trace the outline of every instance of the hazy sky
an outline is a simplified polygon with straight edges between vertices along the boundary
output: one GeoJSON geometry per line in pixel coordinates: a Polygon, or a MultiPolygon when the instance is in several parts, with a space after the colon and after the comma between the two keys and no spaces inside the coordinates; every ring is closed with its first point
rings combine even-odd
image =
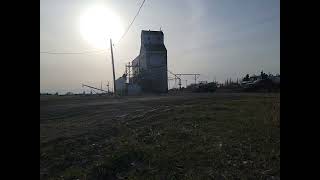
{"type": "MultiPolygon", "coordinates": [[[[243,77],[246,73],[257,74],[262,70],[267,73],[280,73],[280,0],[146,0],[139,15],[128,33],[120,44],[115,44],[114,54],[116,73],[117,78],[124,73],[126,63],[132,60],[139,54],[141,30],[157,30],[161,27],[164,33],[164,38],[168,59],[168,69],[176,73],[201,73],[200,80],[206,80],[211,81],[215,78],[222,82],[228,78],[243,77]]],[[[88,7],[101,4],[109,8],[119,16],[124,29],[128,26],[141,4],[142,0],[48,0],[40,0],[40,51],[83,51],[95,49],[80,35],[79,21],[80,17],[88,7]]],[[[81,88],[82,83],[100,87],[100,81],[112,83],[112,73],[110,52],[106,51],[99,54],[62,55],[40,54],[40,92],[58,92],[63,93],[68,91],[81,92],[85,89],[81,88]]],[[[193,82],[193,77],[183,78],[183,87],[186,79],[188,84],[193,82]]],[[[170,87],[174,86],[171,81],[170,87]]]]}

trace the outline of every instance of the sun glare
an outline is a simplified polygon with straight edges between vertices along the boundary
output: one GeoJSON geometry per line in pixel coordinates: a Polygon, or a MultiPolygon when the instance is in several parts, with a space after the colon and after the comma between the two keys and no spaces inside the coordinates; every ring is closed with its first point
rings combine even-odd
{"type": "Polygon", "coordinates": [[[117,42],[121,37],[123,30],[121,22],[119,17],[107,8],[100,6],[96,6],[87,10],[80,18],[80,30],[83,37],[83,38],[96,48],[101,49],[108,47],[109,40],[110,38],[114,41],[112,42],[117,42]]]}

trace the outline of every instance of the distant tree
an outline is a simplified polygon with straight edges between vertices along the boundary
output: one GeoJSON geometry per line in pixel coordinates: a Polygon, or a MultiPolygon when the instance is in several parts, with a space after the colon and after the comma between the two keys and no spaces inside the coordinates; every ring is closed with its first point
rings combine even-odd
{"type": "Polygon", "coordinates": [[[57,91],[55,94],[57,97],[59,95],[57,91]]]}
{"type": "Polygon", "coordinates": [[[261,79],[266,79],[268,76],[269,75],[265,74],[262,70],[261,73],[261,79]]]}
{"type": "Polygon", "coordinates": [[[75,93],[69,92],[68,92],[64,95],[73,95],[75,93]]]}
{"type": "Polygon", "coordinates": [[[243,81],[249,81],[250,80],[249,75],[248,73],[243,79],[243,81]]]}

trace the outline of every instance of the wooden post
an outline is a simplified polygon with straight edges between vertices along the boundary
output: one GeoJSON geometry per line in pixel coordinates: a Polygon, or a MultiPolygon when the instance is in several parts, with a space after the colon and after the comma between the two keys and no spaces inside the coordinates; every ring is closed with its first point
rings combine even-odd
{"type": "Polygon", "coordinates": [[[110,39],[110,43],[111,53],[112,63],[113,75],[113,79],[114,93],[114,97],[116,94],[116,89],[115,76],[114,63],[113,50],[112,43],[112,39],[110,39]]]}

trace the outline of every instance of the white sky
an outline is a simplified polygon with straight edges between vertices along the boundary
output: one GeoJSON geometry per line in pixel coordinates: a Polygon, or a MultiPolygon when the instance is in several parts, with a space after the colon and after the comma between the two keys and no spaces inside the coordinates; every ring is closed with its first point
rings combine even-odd
{"type": "MultiPolygon", "coordinates": [[[[141,30],[158,30],[162,27],[165,43],[168,53],[168,69],[176,73],[201,73],[200,80],[206,80],[211,81],[215,78],[222,83],[225,79],[242,77],[246,74],[258,74],[262,70],[267,73],[280,73],[280,4],[279,0],[165,0],[146,0],[139,15],[128,33],[120,44],[116,45],[114,50],[116,77],[121,76],[125,70],[124,64],[132,60],[139,54],[141,30]]],[[[128,26],[143,0],[106,0],[102,1],[92,0],[41,0],[40,13],[40,51],[81,51],[95,49],[80,35],[79,18],[87,8],[94,5],[103,4],[117,14],[125,28],[128,26]]],[[[64,93],[68,91],[81,92],[85,89],[81,88],[82,83],[100,87],[101,80],[105,86],[107,81],[112,82],[112,74],[110,52],[106,52],[99,54],[61,55],[40,54],[40,92],[55,92],[64,93]]],[[[183,79],[182,84],[185,85],[185,79],[189,83],[193,82],[193,77],[183,79]]]]}

